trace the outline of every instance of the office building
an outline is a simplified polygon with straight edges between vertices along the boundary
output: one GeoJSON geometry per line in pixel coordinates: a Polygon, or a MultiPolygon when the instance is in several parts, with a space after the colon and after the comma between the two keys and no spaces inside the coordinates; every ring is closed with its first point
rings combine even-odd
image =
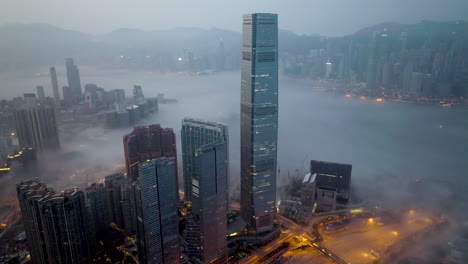
{"type": "Polygon", "coordinates": [[[57,77],[56,70],[54,67],[50,67],[50,73],[52,86],[53,92],[53,96],[55,101],[58,102],[60,101],[60,96],[58,82],[57,77]]]}
{"type": "Polygon", "coordinates": [[[60,148],[59,138],[57,128],[54,109],[46,107],[34,107],[36,108],[24,109],[20,109],[15,112],[16,128],[19,143],[22,148],[33,148],[39,151],[46,150],[55,150],[60,148]]]}
{"type": "Polygon", "coordinates": [[[52,264],[75,263],[90,263],[91,261],[87,227],[87,212],[85,206],[85,198],[83,192],[74,188],[65,190],[61,192],[47,197],[40,201],[40,209],[44,231],[45,242],[47,249],[48,263],[52,264]]]}
{"type": "Polygon", "coordinates": [[[70,88],[70,92],[73,99],[73,103],[78,103],[81,101],[82,97],[82,90],[81,85],[80,76],[78,68],[74,63],[72,58],[68,58],[65,60],[66,66],[67,75],[68,83],[68,87],[70,88]]]}
{"type": "Polygon", "coordinates": [[[318,187],[317,190],[317,201],[316,199],[317,206],[316,210],[319,212],[325,212],[332,211],[336,210],[337,197],[337,193],[336,188],[330,187],[318,187]]]}
{"type": "Polygon", "coordinates": [[[179,229],[178,226],[178,198],[177,175],[177,166],[175,158],[169,157],[161,157],[145,162],[139,164],[139,175],[135,192],[136,196],[137,226],[137,233],[136,231],[139,263],[144,264],[153,263],[164,264],[171,264],[180,263],[179,229]]]}
{"type": "Polygon", "coordinates": [[[147,127],[138,127],[134,128],[133,132],[123,137],[124,150],[125,154],[125,160],[127,172],[127,176],[134,180],[138,179],[138,164],[141,162],[161,157],[172,157],[177,158],[176,149],[176,142],[175,135],[172,129],[168,128],[163,128],[159,125],[151,125],[147,127]]]}
{"type": "Polygon", "coordinates": [[[350,195],[351,179],[352,165],[321,161],[313,160],[311,161],[310,174],[316,174],[316,187],[331,187],[336,189],[338,202],[347,203],[349,199],[350,195]]]}
{"type": "Polygon", "coordinates": [[[44,87],[42,86],[36,86],[37,98],[39,101],[43,102],[45,99],[46,98],[45,95],[44,87]]]}
{"type": "Polygon", "coordinates": [[[192,187],[191,176],[193,175],[195,168],[195,152],[200,146],[216,142],[222,141],[226,142],[226,146],[228,147],[228,131],[226,126],[224,125],[208,121],[189,118],[185,118],[182,123],[181,139],[182,141],[182,158],[183,164],[184,186],[185,201],[191,201],[192,187]]]}
{"type": "Polygon", "coordinates": [[[89,219],[92,223],[95,232],[103,231],[110,228],[110,220],[108,207],[107,194],[107,190],[104,184],[100,183],[93,183],[85,189],[86,197],[87,201],[89,205],[89,211],[90,219],[89,219]]]}
{"type": "Polygon", "coordinates": [[[243,16],[243,37],[241,84],[241,214],[250,231],[258,233],[273,230],[276,215],[276,179],[277,157],[278,111],[278,22],[276,14],[249,14],[243,16]]]}
{"type": "Polygon", "coordinates": [[[220,142],[202,146],[195,152],[195,169],[192,175],[192,217],[187,221],[192,221],[191,225],[192,229],[187,231],[187,241],[189,248],[189,256],[196,263],[227,263],[227,214],[228,206],[226,198],[227,194],[228,172],[227,153],[227,142],[220,142]]]}
{"type": "Polygon", "coordinates": [[[35,179],[31,179],[17,183],[16,187],[19,203],[21,209],[22,219],[29,248],[31,260],[31,263],[38,264],[45,264],[49,263],[48,251],[46,246],[45,237],[40,210],[40,201],[50,196],[54,193],[51,187],[49,187],[35,179]]]}

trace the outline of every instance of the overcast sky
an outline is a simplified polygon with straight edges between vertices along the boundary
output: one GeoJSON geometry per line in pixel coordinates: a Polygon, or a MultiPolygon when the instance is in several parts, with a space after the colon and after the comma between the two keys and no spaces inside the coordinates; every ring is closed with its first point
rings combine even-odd
{"type": "Polygon", "coordinates": [[[348,34],[367,26],[383,22],[415,23],[425,19],[432,20],[468,20],[468,0],[163,0],[0,0],[0,24],[11,23],[46,23],[69,29],[91,33],[105,33],[120,28],[134,28],[146,30],[168,29],[176,27],[193,27],[210,28],[215,27],[240,31],[241,15],[245,13],[258,12],[273,12],[279,14],[280,27],[301,34],[308,34],[317,33],[325,35],[339,35],[348,34]]]}

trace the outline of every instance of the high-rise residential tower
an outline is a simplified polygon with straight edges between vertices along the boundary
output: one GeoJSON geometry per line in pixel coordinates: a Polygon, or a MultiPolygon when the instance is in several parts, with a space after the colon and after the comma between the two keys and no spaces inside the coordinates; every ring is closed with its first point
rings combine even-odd
{"type": "Polygon", "coordinates": [[[82,90],[81,85],[80,76],[78,68],[74,63],[72,58],[68,58],[65,60],[66,64],[67,76],[68,82],[68,86],[70,90],[70,92],[73,97],[73,103],[78,103],[81,101],[82,97],[82,90]]]}
{"type": "Polygon", "coordinates": [[[227,242],[226,238],[227,230],[227,217],[226,213],[228,209],[227,199],[228,165],[227,159],[228,153],[227,142],[223,141],[221,142],[204,145],[197,149],[195,156],[195,170],[192,176],[192,215],[188,220],[186,238],[188,245],[188,255],[198,263],[227,263],[227,242]]]}
{"type": "Polygon", "coordinates": [[[139,262],[142,264],[156,263],[165,264],[173,264],[180,263],[179,229],[178,226],[178,198],[176,160],[173,158],[162,157],[138,164],[139,174],[135,193],[136,197],[137,225],[137,230],[136,234],[137,240],[139,262]]]}
{"type": "Polygon", "coordinates": [[[276,14],[258,13],[245,15],[243,19],[241,89],[241,214],[250,231],[258,233],[273,230],[276,212],[276,183],[278,116],[278,22],[276,14]]]}
{"type": "MultiPolygon", "coordinates": [[[[226,126],[224,125],[204,120],[185,118],[182,123],[181,140],[182,138],[182,158],[183,164],[184,186],[184,190],[185,200],[191,201],[192,187],[191,176],[193,175],[195,167],[195,153],[198,148],[203,145],[221,141],[225,141],[228,148],[228,131],[226,126]]],[[[227,161],[228,157],[226,157],[227,161]]]]}
{"type": "Polygon", "coordinates": [[[31,179],[17,183],[16,186],[17,193],[22,215],[22,219],[24,226],[26,237],[28,242],[31,260],[31,263],[38,264],[47,264],[49,260],[44,234],[44,230],[40,212],[40,201],[54,194],[51,187],[49,187],[35,179],[31,179]]]}
{"type": "Polygon", "coordinates": [[[16,128],[20,146],[24,148],[32,147],[39,151],[44,150],[54,150],[60,148],[59,138],[57,128],[54,109],[46,107],[35,107],[28,109],[21,109],[15,112],[16,128]]]}
{"type": "Polygon", "coordinates": [[[56,71],[55,67],[50,67],[50,74],[52,86],[53,92],[53,96],[55,101],[58,102],[60,101],[60,96],[58,83],[56,71]]]}
{"type": "Polygon", "coordinates": [[[103,231],[110,228],[110,223],[109,210],[107,196],[107,190],[104,184],[100,183],[93,183],[85,189],[86,197],[89,204],[89,210],[90,220],[94,228],[95,232],[103,231]]]}
{"type": "Polygon", "coordinates": [[[175,135],[172,129],[168,128],[163,128],[159,125],[151,125],[147,127],[138,127],[134,128],[133,132],[124,136],[123,140],[125,156],[125,161],[127,170],[127,174],[132,180],[136,180],[138,177],[138,164],[142,162],[160,157],[177,157],[176,150],[176,142],[175,135]]]}
{"type": "Polygon", "coordinates": [[[65,190],[61,192],[50,196],[40,201],[41,216],[43,224],[45,241],[47,249],[48,263],[52,264],[75,263],[91,263],[88,231],[87,228],[87,212],[85,206],[85,198],[83,192],[74,188],[65,190]]]}

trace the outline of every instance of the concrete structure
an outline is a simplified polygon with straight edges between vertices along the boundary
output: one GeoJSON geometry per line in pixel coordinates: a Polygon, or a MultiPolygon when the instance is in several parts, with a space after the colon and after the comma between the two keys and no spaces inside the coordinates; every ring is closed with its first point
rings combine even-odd
{"type": "Polygon", "coordinates": [[[60,148],[59,138],[58,133],[54,109],[46,107],[34,107],[36,108],[22,109],[15,112],[16,128],[19,143],[22,148],[27,148],[31,147],[39,151],[44,150],[56,150],[60,148]]]}
{"type": "Polygon", "coordinates": [[[336,189],[337,193],[337,198],[339,202],[346,203],[348,202],[350,195],[351,181],[352,165],[347,164],[343,164],[331,162],[313,160],[311,161],[310,174],[316,174],[316,187],[332,187],[336,189]]]}
{"type": "Polygon", "coordinates": [[[124,136],[123,140],[125,156],[125,160],[127,172],[127,176],[134,180],[138,179],[138,163],[161,157],[173,157],[177,160],[176,143],[175,135],[172,129],[168,128],[163,128],[159,125],[151,125],[147,127],[136,127],[133,132],[124,136]]]}
{"type": "Polygon", "coordinates": [[[332,211],[336,210],[336,206],[337,192],[335,188],[331,187],[318,187],[317,190],[317,201],[316,199],[317,205],[317,211],[321,212],[325,212],[332,211]]]}
{"type": "Polygon", "coordinates": [[[188,221],[193,223],[188,223],[187,238],[189,251],[189,255],[195,263],[227,263],[227,243],[226,239],[227,231],[227,217],[226,213],[228,209],[227,199],[228,167],[227,157],[228,153],[227,142],[220,142],[202,146],[195,152],[195,170],[192,176],[192,216],[188,221]]]}
{"type": "Polygon", "coordinates": [[[243,38],[241,84],[241,214],[250,231],[254,233],[260,233],[273,230],[276,217],[276,188],[278,113],[278,20],[276,14],[248,14],[243,17],[243,38]]]}
{"type": "MultiPolygon", "coordinates": [[[[203,145],[221,141],[225,141],[228,148],[228,131],[226,126],[224,125],[208,121],[189,118],[185,118],[182,123],[181,139],[182,141],[182,158],[183,164],[184,186],[185,201],[191,201],[192,189],[192,182],[191,178],[195,171],[195,155],[197,148],[203,145]]],[[[227,161],[230,159],[226,157],[227,161]]]]}
{"type": "Polygon", "coordinates": [[[137,241],[139,263],[144,264],[154,263],[167,264],[180,263],[179,229],[178,226],[178,200],[177,171],[176,158],[171,158],[162,157],[138,164],[139,174],[135,193],[136,197],[137,227],[136,237],[137,241]]]}

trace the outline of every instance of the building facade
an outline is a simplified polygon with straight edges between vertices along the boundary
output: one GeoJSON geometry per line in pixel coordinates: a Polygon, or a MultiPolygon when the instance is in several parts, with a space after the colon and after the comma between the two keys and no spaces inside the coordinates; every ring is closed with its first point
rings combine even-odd
{"type": "Polygon", "coordinates": [[[51,187],[46,186],[45,184],[36,179],[32,179],[16,183],[16,189],[21,210],[24,227],[29,247],[31,262],[35,264],[47,264],[49,260],[46,244],[44,230],[42,222],[40,206],[40,201],[50,196],[54,193],[51,187]]]}
{"type": "Polygon", "coordinates": [[[46,107],[33,107],[35,108],[21,109],[15,112],[16,128],[19,143],[22,148],[28,148],[30,147],[39,150],[55,150],[60,148],[59,138],[58,133],[54,109],[46,107]]]}
{"type": "Polygon", "coordinates": [[[273,229],[276,216],[276,183],[278,116],[278,20],[276,14],[248,14],[243,17],[241,88],[241,216],[247,224],[251,232],[259,233],[273,229]]]}
{"type": "Polygon", "coordinates": [[[138,164],[139,174],[135,193],[136,197],[137,227],[136,233],[139,262],[143,264],[155,263],[166,264],[171,264],[180,263],[180,255],[178,213],[177,166],[175,158],[169,157],[162,157],[138,164]]]}
{"type": "Polygon", "coordinates": [[[195,171],[192,177],[192,216],[188,221],[194,222],[189,225],[192,229],[187,229],[187,241],[190,249],[189,255],[195,262],[202,263],[227,263],[227,217],[226,213],[228,209],[227,199],[228,168],[227,157],[228,153],[227,142],[219,142],[202,146],[197,149],[195,156],[195,171]]]}
{"type": "Polygon", "coordinates": [[[127,176],[134,180],[138,179],[138,163],[161,157],[172,157],[177,158],[175,133],[169,128],[163,128],[159,125],[151,125],[147,127],[136,127],[133,132],[124,136],[123,140],[125,156],[125,160],[127,172],[127,176]]]}
{"type": "MultiPolygon", "coordinates": [[[[184,191],[185,201],[192,201],[192,184],[191,177],[195,171],[195,155],[196,151],[200,146],[221,141],[226,142],[226,147],[228,147],[228,131],[226,126],[224,125],[204,120],[185,118],[182,123],[181,140],[182,138],[182,153],[184,185],[184,191]]],[[[226,157],[228,161],[230,157],[226,157]]]]}
{"type": "Polygon", "coordinates": [[[107,190],[104,184],[100,183],[93,183],[85,189],[86,197],[89,204],[89,209],[90,220],[94,228],[95,232],[103,231],[110,228],[110,223],[109,210],[107,198],[107,190]]]}
{"type": "Polygon", "coordinates": [[[78,68],[74,63],[72,58],[67,58],[66,61],[65,59],[67,75],[68,85],[72,97],[73,103],[78,103],[81,101],[82,97],[82,90],[81,85],[80,76],[78,68]]]}
{"type": "Polygon", "coordinates": [[[91,257],[89,244],[87,213],[85,206],[85,197],[82,191],[74,188],[65,190],[60,193],[52,195],[40,201],[40,207],[48,258],[48,263],[52,264],[75,263],[91,263],[91,257]]]}
{"type": "Polygon", "coordinates": [[[352,165],[348,164],[343,164],[331,162],[312,160],[311,162],[310,171],[311,175],[316,174],[316,188],[325,187],[332,188],[336,189],[338,202],[347,203],[350,197],[351,181],[352,165]]]}
{"type": "Polygon", "coordinates": [[[60,96],[58,83],[56,71],[55,67],[50,67],[50,74],[52,86],[53,92],[53,96],[55,101],[58,102],[60,101],[60,96]]]}

